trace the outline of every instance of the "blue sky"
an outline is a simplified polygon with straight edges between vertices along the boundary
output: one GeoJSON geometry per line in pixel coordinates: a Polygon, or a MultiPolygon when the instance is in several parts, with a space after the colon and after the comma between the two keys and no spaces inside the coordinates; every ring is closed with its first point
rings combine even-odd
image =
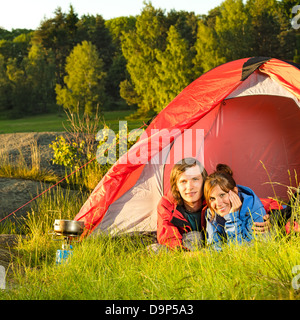
{"type": "MultiPolygon", "coordinates": [[[[100,14],[106,20],[117,17],[123,16],[138,15],[144,6],[143,0],[1,0],[2,4],[0,12],[0,27],[8,30],[20,28],[35,29],[39,27],[41,21],[45,18],[50,18],[54,16],[54,12],[57,7],[61,7],[64,12],[68,12],[71,3],[79,17],[85,14],[89,14],[93,15],[100,14]]],[[[151,0],[152,4],[156,8],[166,9],[167,12],[173,9],[178,10],[193,11],[197,14],[207,14],[209,10],[221,4],[224,0],[151,0]]]]}

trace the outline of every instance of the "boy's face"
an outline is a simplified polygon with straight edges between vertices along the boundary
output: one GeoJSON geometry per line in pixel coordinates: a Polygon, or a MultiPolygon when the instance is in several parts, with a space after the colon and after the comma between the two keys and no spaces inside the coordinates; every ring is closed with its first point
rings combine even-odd
{"type": "Polygon", "coordinates": [[[202,191],[203,185],[203,180],[201,172],[199,166],[195,165],[195,166],[188,168],[185,172],[180,175],[177,181],[176,185],[179,192],[185,204],[192,207],[194,206],[194,204],[202,200],[203,190],[202,191]]]}

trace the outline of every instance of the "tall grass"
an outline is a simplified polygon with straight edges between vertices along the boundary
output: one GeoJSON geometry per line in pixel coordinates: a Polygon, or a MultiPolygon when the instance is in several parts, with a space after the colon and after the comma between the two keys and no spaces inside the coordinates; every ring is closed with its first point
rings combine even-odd
{"type": "Polygon", "coordinates": [[[19,153],[14,159],[9,155],[8,150],[4,149],[0,151],[0,177],[18,178],[35,180],[39,181],[56,182],[58,181],[59,177],[50,170],[46,170],[41,167],[40,162],[40,151],[36,141],[30,145],[31,163],[28,165],[21,150],[19,150],[19,153]]]}
{"type": "Polygon", "coordinates": [[[65,264],[56,265],[55,260],[56,250],[61,248],[61,243],[54,241],[49,233],[53,228],[54,219],[72,219],[88,196],[79,191],[75,196],[70,191],[66,192],[61,189],[55,189],[50,196],[43,195],[25,220],[27,237],[20,239],[12,266],[14,282],[12,286],[9,282],[5,291],[0,292],[0,299],[59,299],[155,300],[242,299],[300,299],[300,292],[292,287],[293,274],[291,269],[300,263],[300,237],[294,232],[288,236],[284,236],[275,229],[267,241],[256,240],[250,244],[224,246],[220,253],[205,248],[196,252],[162,252],[155,254],[147,250],[148,239],[141,241],[141,236],[126,236],[112,237],[108,235],[91,236],[74,245],[73,254],[65,264]]]}
{"type": "Polygon", "coordinates": [[[78,171],[75,171],[75,169],[66,168],[65,173],[66,178],[65,183],[70,187],[74,189],[83,189],[88,191],[92,191],[97,185],[103,177],[107,171],[110,166],[109,164],[104,165],[100,165],[95,158],[94,160],[89,163],[78,171]]]}
{"type": "Polygon", "coordinates": [[[74,245],[73,254],[65,264],[56,265],[55,260],[56,250],[61,248],[61,242],[53,241],[50,233],[55,219],[73,219],[88,196],[81,191],[77,192],[55,188],[52,192],[39,198],[25,220],[24,232],[27,238],[20,238],[11,266],[13,281],[9,277],[6,290],[0,292],[0,299],[59,299],[148,300],[194,300],[227,299],[231,300],[244,299],[248,300],[273,299],[300,299],[300,290],[293,289],[292,282],[295,275],[292,268],[300,264],[300,236],[295,232],[285,236],[278,228],[274,228],[268,240],[262,241],[259,237],[250,244],[224,246],[220,253],[205,248],[195,252],[162,252],[155,254],[147,250],[147,240],[141,241],[141,236],[126,236],[112,237],[108,235],[91,236],[74,245]]]}
{"type": "MultiPolygon", "coordinates": [[[[2,293],[2,298],[9,299],[93,299],[122,300],[126,299],[145,300],[156,300],[241,299],[300,299],[299,291],[292,288],[292,268],[299,263],[300,258],[298,237],[288,244],[272,241],[267,244],[257,241],[251,246],[225,247],[220,253],[203,250],[192,254],[180,252],[162,252],[158,254],[149,253],[144,246],[136,241],[134,247],[131,239],[125,237],[117,239],[107,236],[95,238],[89,238],[76,246],[72,256],[66,264],[60,265],[55,264],[55,254],[53,246],[46,251],[43,258],[33,266],[24,265],[15,269],[16,286],[2,293]]],[[[33,253],[31,259],[36,260],[33,253]]]]}
{"type": "MultiPolygon", "coordinates": [[[[61,243],[52,240],[51,233],[55,219],[73,219],[89,195],[81,191],[74,191],[56,187],[36,200],[32,209],[23,221],[25,238],[20,238],[10,269],[13,276],[7,279],[7,289],[0,292],[0,299],[56,299],[147,300],[194,300],[227,299],[231,300],[244,299],[249,300],[272,299],[300,299],[300,290],[293,289],[292,282],[296,275],[292,271],[295,266],[300,265],[300,235],[293,231],[288,236],[275,226],[268,240],[262,241],[259,237],[249,245],[225,245],[220,253],[205,248],[195,252],[161,252],[157,254],[148,251],[144,240],[139,236],[132,237],[126,236],[112,237],[104,234],[96,237],[91,236],[74,245],[73,254],[66,264],[56,265],[55,260],[56,250],[61,248],[61,243]]],[[[298,209],[298,203],[293,200],[292,205],[295,213],[298,209]]]]}

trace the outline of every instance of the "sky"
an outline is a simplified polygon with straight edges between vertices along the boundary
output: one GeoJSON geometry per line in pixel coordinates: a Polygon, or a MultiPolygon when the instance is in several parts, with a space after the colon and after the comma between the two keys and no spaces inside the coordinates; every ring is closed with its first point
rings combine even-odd
{"type": "MultiPolygon", "coordinates": [[[[79,18],[83,15],[95,15],[100,14],[106,20],[122,16],[134,16],[140,14],[144,5],[144,0],[0,0],[2,4],[0,12],[0,27],[10,31],[14,29],[22,28],[35,30],[39,27],[42,20],[54,17],[54,12],[56,8],[61,7],[63,12],[67,13],[71,3],[79,18]]],[[[223,0],[152,0],[151,2],[154,7],[164,9],[168,12],[172,9],[178,11],[182,10],[190,12],[192,11],[198,14],[207,14],[209,10],[214,8],[223,2],[223,0]]]]}

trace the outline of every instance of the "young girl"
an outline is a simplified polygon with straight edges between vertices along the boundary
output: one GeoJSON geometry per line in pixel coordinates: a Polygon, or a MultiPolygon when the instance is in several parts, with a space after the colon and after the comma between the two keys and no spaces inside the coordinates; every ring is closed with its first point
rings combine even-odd
{"type": "Polygon", "coordinates": [[[218,164],[215,172],[208,176],[204,185],[204,194],[208,208],[206,212],[207,230],[207,243],[212,245],[215,249],[220,250],[222,242],[233,243],[241,243],[244,241],[250,242],[253,238],[253,234],[252,227],[254,222],[264,222],[263,217],[266,213],[262,203],[250,188],[238,185],[233,178],[233,173],[229,166],[222,164],[218,164]]]}

